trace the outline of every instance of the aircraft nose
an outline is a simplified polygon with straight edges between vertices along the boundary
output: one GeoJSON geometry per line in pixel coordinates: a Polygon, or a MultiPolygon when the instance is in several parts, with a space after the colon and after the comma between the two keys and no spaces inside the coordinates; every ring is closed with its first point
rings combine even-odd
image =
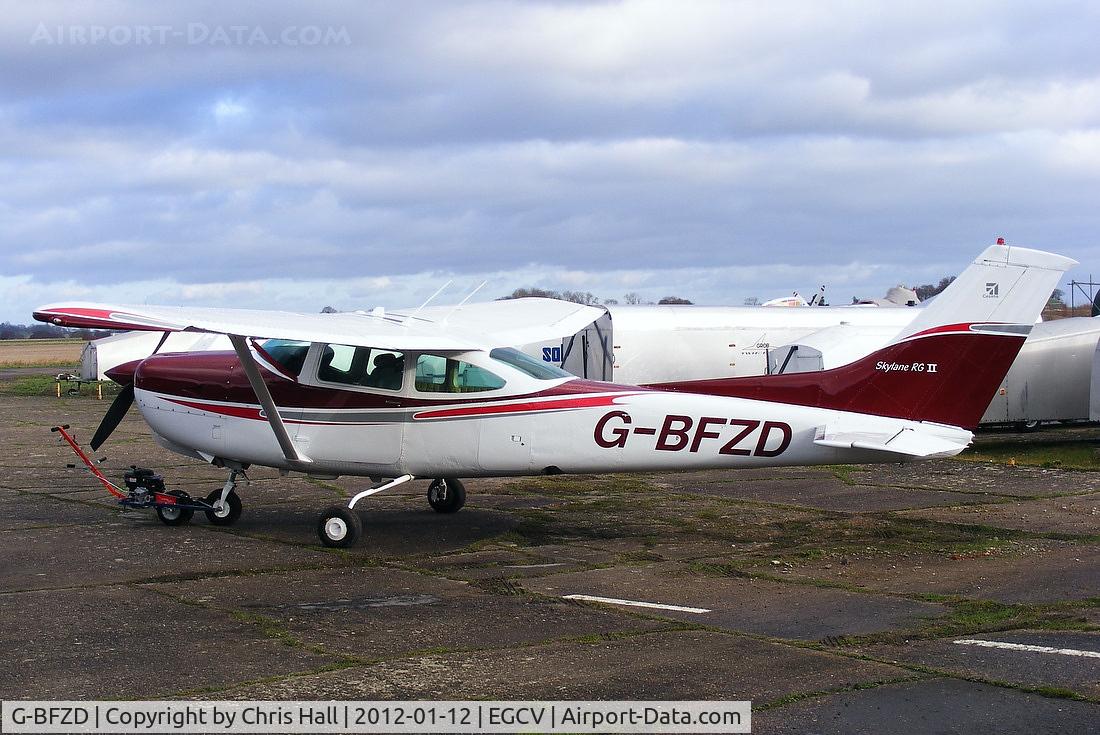
{"type": "Polygon", "coordinates": [[[209,351],[205,352],[156,354],[136,363],[136,370],[131,378],[138,389],[179,396],[217,400],[225,400],[229,384],[241,368],[234,352],[209,351]]]}
{"type": "Polygon", "coordinates": [[[134,382],[134,376],[142,360],[139,359],[118,365],[105,371],[105,375],[113,381],[121,385],[132,385],[134,382]]]}

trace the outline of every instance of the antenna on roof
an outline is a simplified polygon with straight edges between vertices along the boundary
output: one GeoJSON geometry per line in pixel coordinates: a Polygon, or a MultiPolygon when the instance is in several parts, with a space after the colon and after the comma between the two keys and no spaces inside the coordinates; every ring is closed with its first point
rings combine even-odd
{"type": "Polygon", "coordinates": [[[483,287],[487,284],[487,280],[483,281],[455,306],[451,310],[442,320],[442,323],[446,323],[450,316],[468,301],[483,287]]]}
{"type": "Polygon", "coordinates": [[[410,318],[414,317],[440,294],[446,288],[453,283],[453,279],[450,279],[438,289],[411,314],[410,318]]]}

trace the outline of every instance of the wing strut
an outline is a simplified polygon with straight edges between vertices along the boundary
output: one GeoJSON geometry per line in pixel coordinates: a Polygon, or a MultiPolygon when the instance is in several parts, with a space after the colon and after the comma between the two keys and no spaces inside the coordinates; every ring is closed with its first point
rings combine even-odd
{"type": "Polygon", "coordinates": [[[253,389],[266,415],[267,420],[278,442],[286,460],[292,465],[305,465],[312,463],[310,459],[298,451],[288,433],[271,395],[266,383],[260,373],[259,368],[249,348],[247,338],[243,336],[230,334],[229,338],[253,389]]]}

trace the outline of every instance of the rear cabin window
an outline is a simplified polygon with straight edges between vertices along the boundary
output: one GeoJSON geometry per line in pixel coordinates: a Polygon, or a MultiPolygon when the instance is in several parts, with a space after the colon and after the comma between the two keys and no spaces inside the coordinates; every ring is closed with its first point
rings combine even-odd
{"type": "Polygon", "coordinates": [[[306,342],[276,339],[270,339],[262,343],[262,350],[271,358],[289,375],[298,377],[302,369],[310,344],[306,342]]]}
{"type": "Polygon", "coordinates": [[[318,380],[329,383],[375,388],[386,390],[400,390],[403,381],[404,365],[404,354],[370,347],[329,344],[323,347],[318,367],[318,380]]]}
{"type": "Polygon", "coordinates": [[[415,384],[416,390],[420,392],[468,393],[496,390],[505,387],[504,380],[488,370],[466,362],[440,356],[424,354],[419,357],[417,362],[415,384]]]}

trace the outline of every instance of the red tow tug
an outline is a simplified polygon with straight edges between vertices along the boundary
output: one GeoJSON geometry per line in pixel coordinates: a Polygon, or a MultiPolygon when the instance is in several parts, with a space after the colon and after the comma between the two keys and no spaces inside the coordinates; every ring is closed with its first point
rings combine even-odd
{"type": "Polygon", "coordinates": [[[181,525],[189,522],[196,511],[203,511],[213,525],[229,526],[240,517],[241,503],[235,492],[230,492],[222,503],[223,489],[214,490],[206,499],[197,499],[182,491],[166,490],[162,476],[149,469],[133,466],[124,473],[124,488],[112,483],[88,456],[70,432],[69,424],[51,427],[51,432],[56,432],[70,447],[87,468],[122,507],[138,509],[154,508],[160,521],[169,526],[181,525]]]}

